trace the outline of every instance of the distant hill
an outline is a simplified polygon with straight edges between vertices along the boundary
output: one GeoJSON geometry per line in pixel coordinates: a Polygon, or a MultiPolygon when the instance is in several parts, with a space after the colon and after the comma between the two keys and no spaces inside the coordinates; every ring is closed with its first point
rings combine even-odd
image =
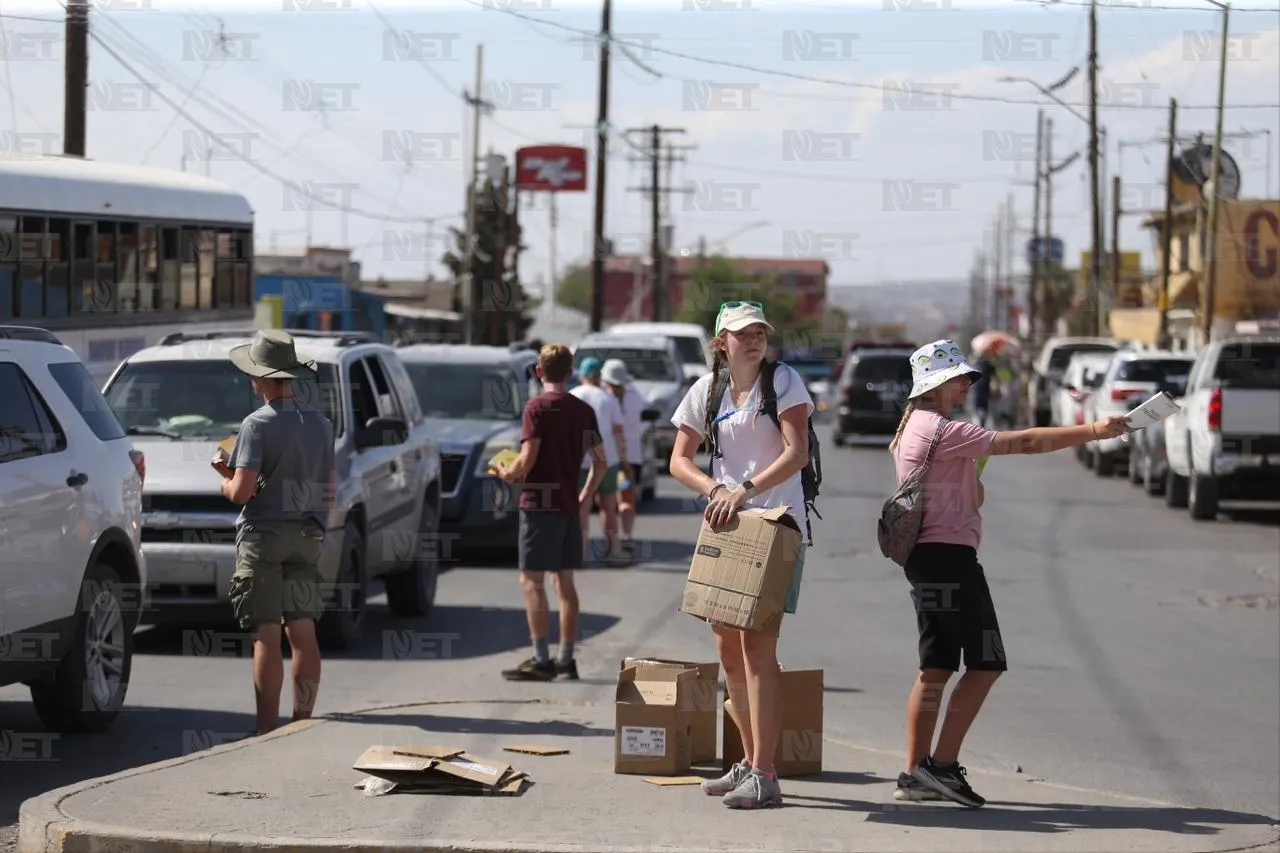
{"type": "Polygon", "coordinates": [[[898,282],[848,286],[832,285],[827,292],[829,301],[846,311],[851,319],[877,323],[900,323],[905,325],[909,338],[924,340],[944,335],[948,325],[962,327],[967,322],[969,309],[969,285],[967,281],[928,281],[898,282]]]}

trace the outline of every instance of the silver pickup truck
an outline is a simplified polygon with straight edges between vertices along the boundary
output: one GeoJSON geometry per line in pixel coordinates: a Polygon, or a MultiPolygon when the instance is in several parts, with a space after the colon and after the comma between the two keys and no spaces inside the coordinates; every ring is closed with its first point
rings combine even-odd
{"type": "Polygon", "coordinates": [[[1165,446],[1168,463],[1166,502],[1173,507],[1188,507],[1192,518],[1209,520],[1217,517],[1220,500],[1280,500],[1280,338],[1270,337],[1235,337],[1210,343],[1198,355],[1188,377],[1186,392],[1180,402],[1182,411],[1165,421],[1165,446]]]}

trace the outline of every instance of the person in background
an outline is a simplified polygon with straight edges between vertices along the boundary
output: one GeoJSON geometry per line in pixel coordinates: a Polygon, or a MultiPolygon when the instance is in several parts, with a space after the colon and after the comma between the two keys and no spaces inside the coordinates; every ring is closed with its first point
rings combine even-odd
{"type": "Polygon", "coordinates": [[[261,330],[250,343],[231,349],[229,359],[246,375],[263,405],[243,420],[229,458],[220,449],[211,465],[223,476],[222,495],[242,508],[236,523],[236,567],[230,583],[230,602],[240,628],[253,631],[253,677],[259,735],[277,728],[283,677],[281,625],[292,649],[293,721],[311,718],[321,677],[321,657],[315,628],[324,611],[319,564],[331,503],[330,480],[334,465],[334,427],[324,414],[294,397],[293,384],[300,369],[315,370],[314,361],[299,361],[292,336],[280,330],[261,330]]]}
{"type": "Polygon", "coordinates": [[[974,362],[974,366],[978,373],[976,378],[972,384],[969,395],[969,401],[971,416],[975,424],[986,429],[990,419],[992,386],[996,375],[996,368],[990,356],[985,353],[978,353],[974,362]]]}
{"type": "Polygon", "coordinates": [[[984,495],[977,471],[978,461],[990,455],[1040,454],[1083,445],[1093,440],[1121,435],[1129,431],[1122,416],[1080,426],[995,432],[961,420],[951,420],[945,415],[964,399],[982,372],[966,362],[959,347],[951,340],[940,340],[914,351],[911,357],[913,385],[898,429],[889,446],[899,485],[923,464],[934,441],[938,441],[924,484],[924,513],[917,542],[904,567],[917,617],[919,672],[907,702],[907,769],[899,775],[895,799],[915,801],[942,797],[975,809],[986,803],[969,785],[958,757],[964,739],[996,679],[1007,669],[1004,646],[993,601],[978,554],[982,531],[981,507],[984,495]],[[964,657],[965,670],[951,694],[936,748],[933,739],[944,688],[964,657]]]}
{"type": "MultiPolygon", "coordinates": [[[[603,481],[595,493],[596,505],[600,511],[606,547],[603,559],[606,563],[620,565],[627,562],[619,541],[618,496],[618,475],[622,452],[625,448],[624,418],[618,399],[601,387],[602,362],[594,357],[582,360],[578,370],[581,384],[568,392],[590,405],[594,411],[603,442],[608,466],[603,481]]],[[[581,507],[581,519],[584,556],[590,537],[590,505],[588,501],[581,507]]],[[[586,483],[588,467],[584,464],[581,483],[586,483]]]]}
{"type": "MultiPolygon", "coordinates": [[[[740,509],[787,507],[800,530],[805,510],[802,471],[809,461],[808,420],[815,408],[801,376],[786,364],[777,364],[774,381],[780,427],[763,411],[762,376],[769,334],[773,330],[759,302],[733,301],[722,304],[715,325],[713,371],[695,382],[677,408],[670,422],[679,429],[669,464],[670,473],[691,490],[709,499],[704,518],[713,531],[731,524],[740,509]],[[700,470],[693,458],[706,437],[708,410],[714,410],[711,427],[717,430],[717,452],[712,460],[712,477],[700,470]],[[716,377],[726,369],[730,380],[721,400],[713,400],[716,377]]],[[[701,783],[704,794],[722,797],[722,803],[730,809],[758,809],[782,805],[782,792],[773,764],[783,724],[777,637],[761,631],[747,631],[716,625],[713,631],[734,718],[742,739],[744,759],[719,778],[701,783]]],[[[783,610],[788,614],[796,613],[806,550],[801,541],[783,610]]]]}
{"type": "Polygon", "coordinates": [[[602,378],[608,389],[618,401],[622,410],[624,438],[621,447],[619,502],[618,507],[621,530],[621,548],[623,556],[629,561],[635,560],[636,550],[633,535],[635,520],[637,512],[639,480],[643,466],[643,451],[641,438],[642,426],[641,415],[648,402],[634,387],[632,379],[623,361],[619,359],[608,359],[602,367],[602,378]]]}
{"type": "Polygon", "coordinates": [[[566,391],[564,385],[572,370],[572,355],[565,345],[548,345],[541,349],[536,370],[544,390],[527,402],[523,413],[520,455],[509,466],[497,465],[494,471],[507,483],[521,483],[518,553],[520,578],[534,655],[502,675],[509,681],[550,681],[559,676],[571,680],[579,679],[574,652],[579,625],[580,605],[573,572],[581,567],[583,555],[580,512],[605,478],[606,461],[593,408],[566,391]],[[551,661],[549,650],[549,613],[543,578],[549,572],[554,574],[559,602],[560,643],[557,661],[551,661]],[[578,475],[585,455],[589,462],[584,480],[578,475]]]}

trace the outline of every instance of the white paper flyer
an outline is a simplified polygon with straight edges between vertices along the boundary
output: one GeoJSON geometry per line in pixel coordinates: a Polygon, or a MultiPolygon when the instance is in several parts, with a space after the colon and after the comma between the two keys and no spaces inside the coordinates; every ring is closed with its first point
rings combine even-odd
{"type": "Polygon", "coordinates": [[[1126,415],[1127,424],[1132,429],[1142,429],[1153,425],[1181,411],[1179,406],[1167,392],[1160,392],[1140,405],[1126,415]]]}

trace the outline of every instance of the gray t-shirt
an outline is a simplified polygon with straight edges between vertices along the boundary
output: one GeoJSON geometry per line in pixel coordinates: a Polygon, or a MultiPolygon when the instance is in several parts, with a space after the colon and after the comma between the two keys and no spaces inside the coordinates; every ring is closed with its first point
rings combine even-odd
{"type": "Polygon", "coordinates": [[[263,405],[243,420],[229,463],[232,468],[246,468],[257,471],[263,484],[258,493],[245,504],[236,525],[258,522],[313,520],[324,530],[332,499],[330,481],[334,465],[334,429],[328,418],[317,410],[293,398],[282,398],[263,405]]]}

